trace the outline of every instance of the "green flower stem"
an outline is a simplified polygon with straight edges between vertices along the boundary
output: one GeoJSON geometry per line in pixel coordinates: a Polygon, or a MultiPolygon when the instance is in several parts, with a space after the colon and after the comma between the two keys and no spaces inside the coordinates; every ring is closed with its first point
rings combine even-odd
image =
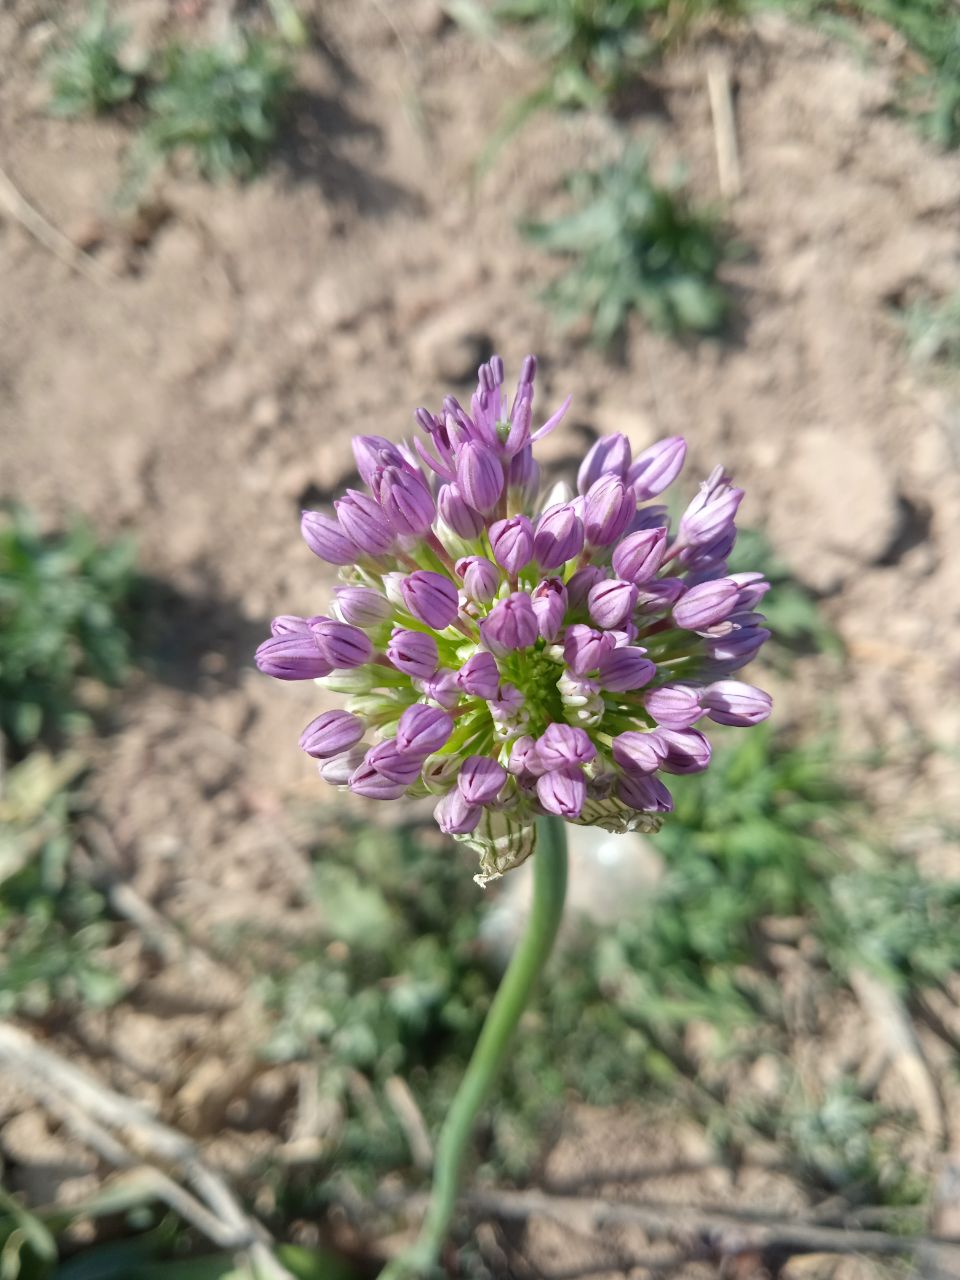
{"type": "Polygon", "coordinates": [[[437,1263],[455,1208],[463,1165],[478,1112],[489,1095],[496,1076],[506,1060],[510,1042],[536,982],[552,950],[563,913],[567,878],[566,823],[558,817],[538,818],[538,841],[533,857],[534,887],[533,900],[525,932],[517,947],[490,1008],[475,1049],[442,1128],[437,1145],[431,1199],[417,1242],[382,1271],[380,1280],[405,1280],[429,1275],[437,1263]]]}

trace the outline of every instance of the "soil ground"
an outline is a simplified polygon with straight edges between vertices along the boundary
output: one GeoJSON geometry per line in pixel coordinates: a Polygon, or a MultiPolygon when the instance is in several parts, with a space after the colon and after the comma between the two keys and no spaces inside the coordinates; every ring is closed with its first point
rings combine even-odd
{"type": "MultiPolygon", "coordinates": [[[[115,862],[136,890],[201,946],[219,926],[266,922],[308,932],[313,910],[301,905],[310,870],[288,809],[320,785],[295,743],[299,727],[317,713],[316,689],[273,685],[252,670],[251,652],[275,612],[320,613],[332,581],[297,538],[299,508],[329,502],[352,476],[351,434],[409,435],[412,409],[470,384],[478,360],[496,348],[513,371],[528,350],[542,359],[541,408],[573,393],[574,410],[546,445],[557,474],[570,473],[596,434],[622,429],[638,448],[667,433],[690,439],[689,486],[722,460],[748,491],[742,522],[765,530],[799,579],[813,588],[848,648],[848,662],[806,657],[776,691],[781,722],[815,726],[835,716],[849,755],[875,761],[860,771],[882,831],[931,873],[960,875],[958,778],[960,646],[960,425],[953,388],[911,365],[895,307],[960,288],[960,157],[937,153],[895,114],[894,66],[774,18],[688,46],[658,69],[640,110],[616,124],[588,115],[534,117],[480,177],[473,167],[505,105],[534,81],[538,71],[512,40],[484,45],[457,28],[432,0],[387,7],[369,0],[321,6],[322,43],[304,56],[291,128],[264,177],[244,187],[211,187],[172,173],[157,186],[147,229],[111,210],[129,134],[121,123],[55,121],[44,112],[41,69],[57,8],[36,0],[13,0],[0,11],[0,157],[7,176],[44,217],[90,251],[107,278],[99,282],[61,262],[0,209],[0,495],[30,503],[51,526],[80,510],[105,534],[135,533],[144,570],[166,586],[154,623],[157,659],[118,702],[111,732],[94,743],[96,798],[115,862]],[[620,131],[652,140],[663,173],[682,160],[696,195],[720,205],[706,69],[721,56],[733,72],[744,191],[725,211],[744,254],[725,271],[737,299],[731,339],[677,344],[633,325],[619,359],[604,358],[579,333],[559,332],[537,297],[552,270],[516,231],[517,220],[563,207],[562,175],[620,149],[620,131]]],[[[67,1042],[117,1089],[146,1099],[209,1146],[230,1172],[242,1172],[281,1123],[288,1085],[266,1081],[242,1045],[256,1038],[239,980],[132,944],[122,961],[140,975],[135,997],[107,1014],[85,1014],[67,1042]],[[231,1129],[231,1104],[254,1089],[264,1102],[262,1127],[231,1129]]],[[[573,1114],[546,1167],[557,1178],[625,1164],[644,1143],[667,1161],[703,1162],[702,1139],[666,1125],[649,1137],[587,1110],[573,1114]]],[[[671,1194],[795,1210],[797,1190],[768,1173],[760,1190],[714,1170],[676,1175],[671,1194]]],[[[550,1273],[611,1257],[538,1227],[524,1244],[528,1264],[550,1273]]],[[[35,1148],[43,1119],[34,1112],[8,1121],[2,1141],[8,1158],[35,1148]]],[[[142,0],[121,7],[145,41],[163,29],[167,6],[142,0]]],[[[47,1180],[91,1176],[69,1151],[44,1163],[47,1180]]],[[[863,1032],[856,1007],[833,1012],[847,1036],[863,1032]]]]}

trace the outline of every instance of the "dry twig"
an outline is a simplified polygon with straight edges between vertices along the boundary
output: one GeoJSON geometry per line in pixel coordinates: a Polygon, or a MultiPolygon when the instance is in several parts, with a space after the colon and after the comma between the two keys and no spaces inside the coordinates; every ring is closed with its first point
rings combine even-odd
{"type": "Polygon", "coordinates": [[[728,67],[722,61],[713,61],[707,71],[707,86],[713,123],[720,192],[725,199],[733,199],[742,192],[742,180],[730,75],[728,67]]]}
{"type": "Polygon", "coordinates": [[[0,209],[16,221],[39,243],[63,263],[100,286],[110,283],[114,278],[103,265],[86,253],[55,227],[29,203],[4,171],[0,168],[0,209]]]}

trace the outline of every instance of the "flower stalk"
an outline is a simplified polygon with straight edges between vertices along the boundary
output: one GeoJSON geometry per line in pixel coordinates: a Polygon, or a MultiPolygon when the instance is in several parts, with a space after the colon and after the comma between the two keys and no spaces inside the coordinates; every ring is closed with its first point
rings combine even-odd
{"type": "Polygon", "coordinates": [[[562,917],[567,881],[567,854],[566,825],[558,816],[539,817],[537,853],[533,861],[534,893],[526,928],[494,998],[469,1064],[441,1130],[437,1146],[430,1203],[418,1237],[411,1249],[394,1260],[381,1274],[381,1280],[413,1280],[428,1276],[436,1265],[454,1213],[466,1156],[477,1118],[506,1059],[513,1036],[536,983],[553,948],[562,917]]]}

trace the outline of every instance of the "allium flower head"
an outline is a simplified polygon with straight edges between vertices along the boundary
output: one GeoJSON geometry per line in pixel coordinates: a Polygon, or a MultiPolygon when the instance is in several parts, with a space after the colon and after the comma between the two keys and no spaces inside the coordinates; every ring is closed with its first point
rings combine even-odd
{"type": "Polygon", "coordinates": [[[662,775],[700,772],[709,766],[711,746],[697,724],[753,725],[770,715],[770,696],[730,677],[753,658],[769,634],[756,607],[769,586],[760,573],[726,573],[742,491],[717,467],[672,528],[666,507],[652,503],[681,472],[687,446],[680,436],[663,440],[635,457],[623,435],[600,439],[578,469],[578,495],[561,486],[543,495],[533,446],[559,423],[570,400],[536,430],[533,426],[534,357],[526,357],[513,398],[504,393],[502,361],[496,356],[482,366],[469,410],[448,396],[438,414],[420,408],[414,417],[422,433],[409,448],[376,436],[358,436],[353,447],[366,492],[350,490],[334,504],[335,513],[304,512],[301,530],[311,552],[340,569],[332,616],[280,617],[257,652],[258,667],[279,679],[311,679],[347,696],[345,710],[322,713],[305,728],[300,741],[326,781],[374,799],[436,796],[435,816],[440,828],[480,853],[480,884],[517,865],[534,851],[538,813],[616,832],[657,829],[673,805],[662,775]]]}

